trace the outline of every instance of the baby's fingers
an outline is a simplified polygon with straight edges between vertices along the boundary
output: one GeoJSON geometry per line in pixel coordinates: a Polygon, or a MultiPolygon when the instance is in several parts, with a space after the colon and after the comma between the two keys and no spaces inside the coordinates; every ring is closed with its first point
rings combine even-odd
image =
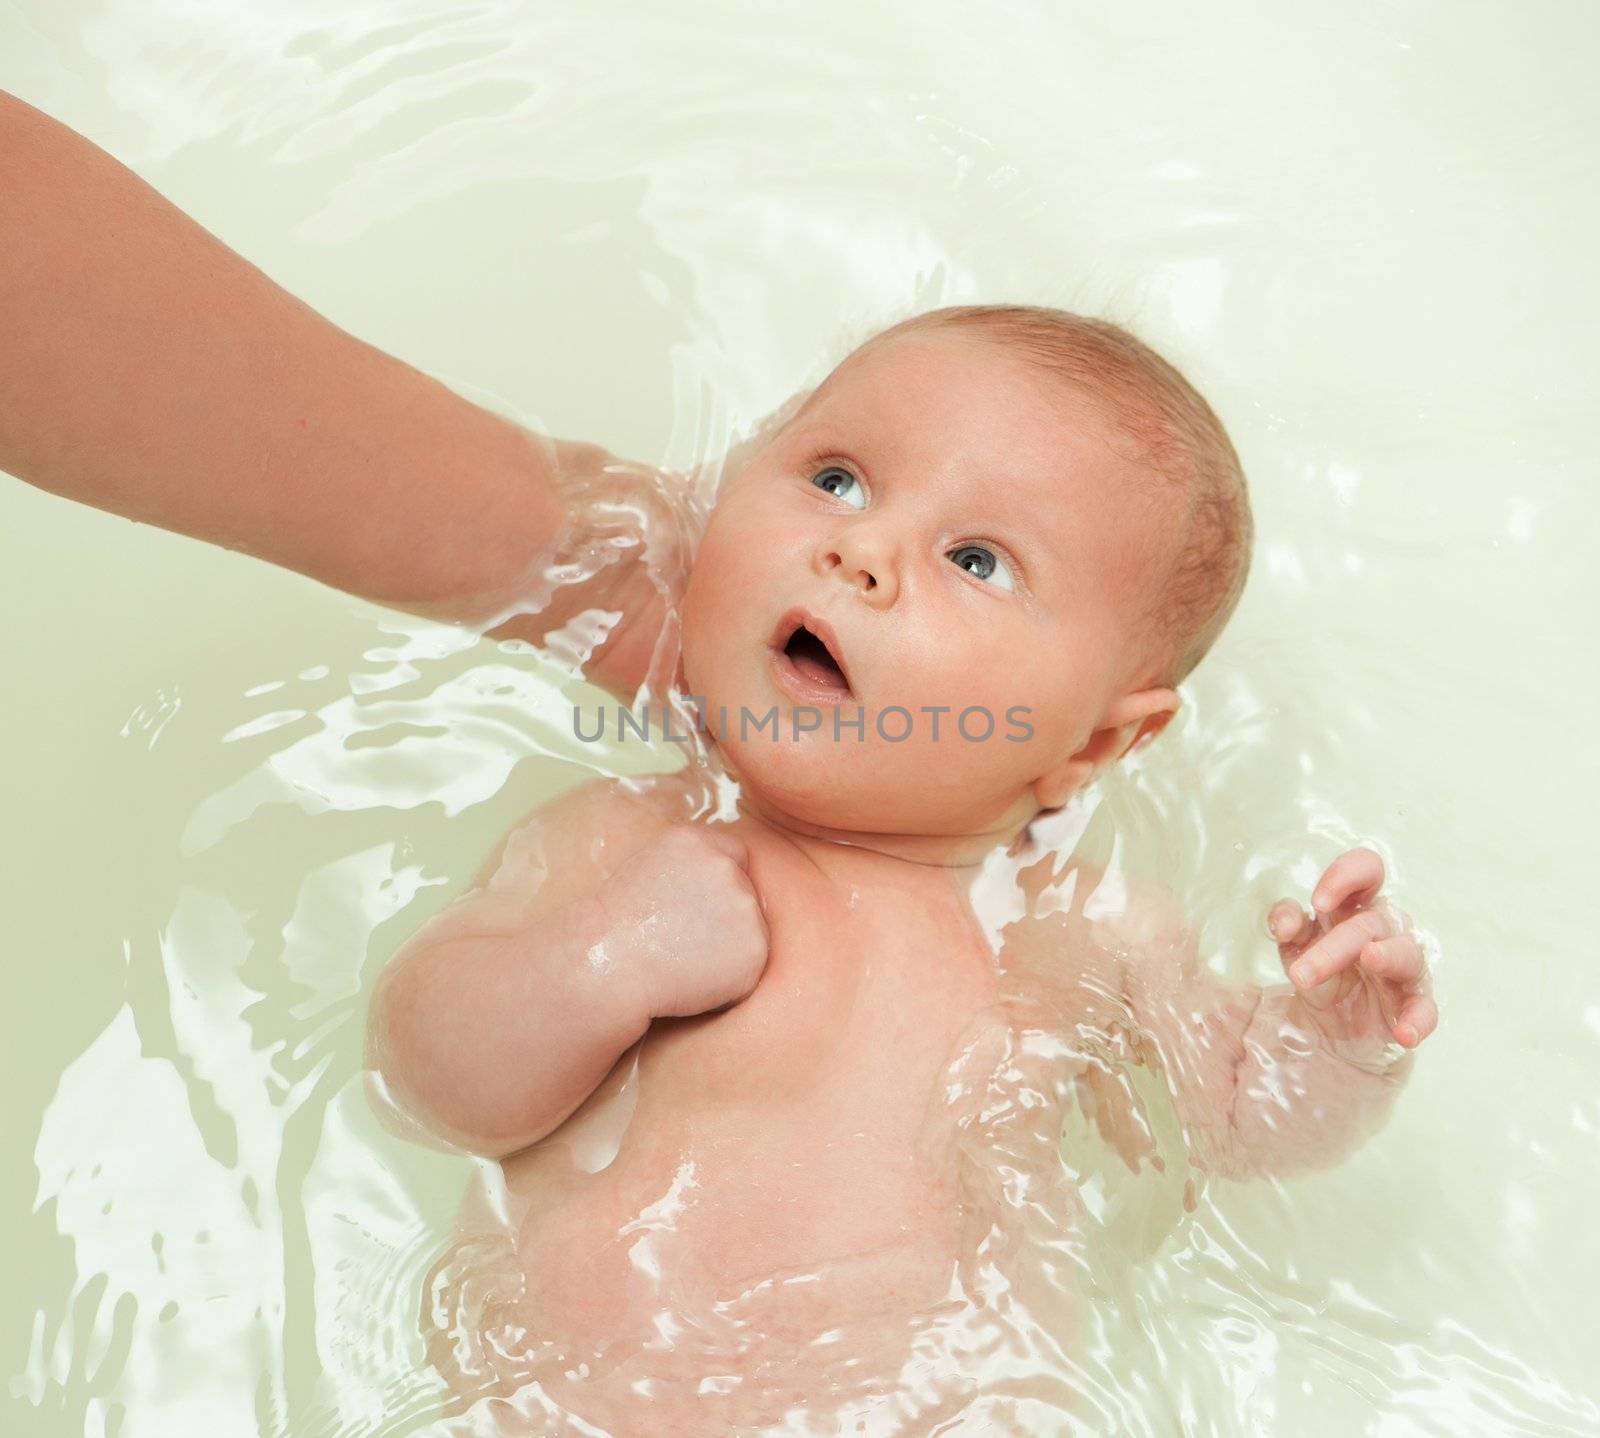
{"type": "Polygon", "coordinates": [[[1394,1028],[1395,1039],[1404,1047],[1414,1048],[1433,1032],[1438,1022],[1438,1011],[1434,1000],[1426,995],[1418,995],[1409,1000],[1403,1007],[1397,1018],[1394,1028]]]}
{"type": "Polygon", "coordinates": [[[1291,947],[1308,941],[1316,931],[1315,921],[1292,900],[1284,899],[1272,906],[1267,917],[1268,930],[1271,936],[1280,947],[1291,947]]]}
{"type": "Polygon", "coordinates": [[[1409,984],[1421,977],[1426,967],[1423,951],[1416,939],[1405,933],[1368,942],[1360,952],[1361,965],[1367,971],[1388,980],[1402,984],[1409,984]]]}
{"type": "Polygon", "coordinates": [[[1368,909],[1360,912],[1333,927],[1312,944],[1289,969],[1289,978],[1300,988],[1311,988],[1349,967],[1372,941],[1389,937],[1393,932],[1389,916],[1381,909],[1368,909]]]}
{"type": "Polygon", "coordinates": [[[1385,872],[1382,858],[1371,848],[1357,847],[1339,856],[1327,868],[1312,891],[1312,905],[1319,914],[1327,915],[1336,912],[1343,904],[1353,901],[1367,903],[1376,895],[1384,880],[1385,872]]]}

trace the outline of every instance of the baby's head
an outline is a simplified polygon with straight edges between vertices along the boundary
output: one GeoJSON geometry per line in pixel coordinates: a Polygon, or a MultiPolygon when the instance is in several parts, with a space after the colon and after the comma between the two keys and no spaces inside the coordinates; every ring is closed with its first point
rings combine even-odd
{"type": "Polygon", "coordinates": [[[695,562],[683,608],[684,677],[729,765],[764,810],[827,833],[1008,837],[1166,725],[1180,703],[1175,689],[1210,647],[1235,607],[1247,573],[1252,525],[1243,476],[1231,442],[1206,402],[1169,364],[1116,326],[1045,308],[991,306],[942,309],[898,324],[854,350],[723,486],[695,562]],[[776,708],[778,729],[756,722],[776,708]]]}

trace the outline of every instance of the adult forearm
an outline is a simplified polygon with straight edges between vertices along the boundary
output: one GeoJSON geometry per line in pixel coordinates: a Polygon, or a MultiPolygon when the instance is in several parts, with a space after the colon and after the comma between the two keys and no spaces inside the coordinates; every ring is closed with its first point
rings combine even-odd
{"type": "Polygon", "coordinates": [[[521,1149],[550,1133],[582,1103],[626,1049],[644,1035],[650,1012],[615,962],[615,946],[598,903],[584,899],[541,920],[537,932],[473,932],[452,921],[441,940],[431,940],[427,929],[390,963],[371,1004],[368,1033],[368,1066],[381,1074],[391,1098],[430,1128],[463,1147],[497,1157],[521,1149]]]}
{"type": "Polygon", "coordinates": [[[1317,1030],[1301,997],[1291,988],[1265,990],[1244,1036],[1244,1054],[1237,1073],[1229,1145],[1238,1171],[1282,1176],[1328,1167],[1354,1150],[1385,1123],[1414,1065],[1414,1055],[1380,1039],[1335,1043],[1317,1030]]]}
{"type": "Polygon", "coordinates": [[[295,299],[93,144],[13,98],[0,93],[0,468],[61,496],[248,553],[378,601],[426,603],[497,590],[535,558],[561,522],[561,507],[551,485],[552,447],[341,330],[295,299]]]}

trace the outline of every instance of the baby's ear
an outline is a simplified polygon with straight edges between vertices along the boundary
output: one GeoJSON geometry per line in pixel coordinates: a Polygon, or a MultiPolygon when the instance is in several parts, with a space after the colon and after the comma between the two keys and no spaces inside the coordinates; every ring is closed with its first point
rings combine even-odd
{"type": "Polygon", "coordinates": [[[1113,721],[1126,736],[1116,754],[1117,758],[1146,747],[1165,729],[1181,706],[1181,698],[1174,689],[1162,687],[1147,689],[1126,695],[1112,708],[1113,721]]]}
{"type": "Polygon", "coordinates": [[[1164,730],[1173,718],[1177,710],[1173,709],[1161,712],[1146,719],[1141,725],[1127,752],[1132,752],[1148,747],[1164,730]]]}

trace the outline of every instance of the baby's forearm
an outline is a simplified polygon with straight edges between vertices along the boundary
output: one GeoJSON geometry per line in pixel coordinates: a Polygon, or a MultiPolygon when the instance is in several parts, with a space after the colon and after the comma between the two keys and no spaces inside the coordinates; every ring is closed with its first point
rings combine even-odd
{"type": "Polygon", "coordinates": [[[559,1126],[591,1093],[622,1053],[643,1035],[650,1022],[649,1008],[618,957],[619,946],[597,901],[584,898],[517,932],[474,931],[451,922],[440,939],[429,941],[427,929],[393,960],[374,997],[370,1011],[368,1065],[382,1076],[392,1098],[416,1118],[462,1147],[493,1156],[508,1154],[537,1141],[559,1126]]]}
{"type": "Polygon", "coordinates": [[[464,597],[496,593],[537,558],[563,521],[549,445],[341,330],[299,302],[86,139],[8,95],[0,97],[0,468],[55,494],[254,555],[379,602],[471,609],[464,597]]]}
{"type": "Polygon", "coordinates": [[[1303,1000],[1293,988],[1266,988],[1243,1035],[1244,1053],[1237,1074],[1229,1138],[1238,1170],[1284,1175],[1328,1167],[1355,1149],[1383,1125],[1414,1065],[1412,1052],[1395,1059],[1382,1040],[1341,1046],[1323,1037],[1310,1020],[1303,1000]]]}

